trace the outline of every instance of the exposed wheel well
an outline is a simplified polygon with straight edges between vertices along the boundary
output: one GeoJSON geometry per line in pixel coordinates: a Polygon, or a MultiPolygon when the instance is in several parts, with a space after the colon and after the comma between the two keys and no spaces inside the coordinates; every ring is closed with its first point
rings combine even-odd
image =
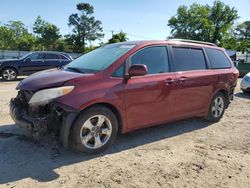
{"type": "Polygon", "coordinates": [[[122,119],[120,114],[116,107],[115,107],[112,105],[108,103],[98,103],[91,105],[84,109],[85,110],[92,107],[97,106],[104,106],[109,109],[114,113],[117,118],[119,127],[118,128],[118,132],[121,133],[122,129],[122,119]]]}

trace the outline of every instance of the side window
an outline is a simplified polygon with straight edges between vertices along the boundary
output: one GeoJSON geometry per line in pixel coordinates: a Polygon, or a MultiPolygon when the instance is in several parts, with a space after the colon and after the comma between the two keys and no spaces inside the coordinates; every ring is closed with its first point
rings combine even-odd
{"type": "Polygon", "coordinates": [[[59,60],[57,59],[61,60],[60,59],[59,55],[55,54],[48,53],[47,55],[46,53],[46,59],[53,60],[59,60]]]}
{"type": "Polygon", "coordinates": [[[182,71],[199,70],[203,70],[207,68],[206,63],[205,57],[203,52],[202,49],[187,48],[173,47],[174,61],[175,71],[182,71]]]}
{"type": "Polygon", "coordinates": [[[223,51],[214,49],[206,48],[208,49],[205,49],[211,64],[212,68],[215,69],[231,68],[231,63],[230,61],[226,56],[223,51]]]}
{"type": "Polygon", "coordinates": [[[123,63],[113,74],[112,76],[115,77],[123,77],[125,70],[125,63],[123,63]]]}
{"type": "Polygon", "coordinates": [[[31,54],[28,58],[29,58],[32,60],[30,61],[41,60],[43,59],[43,54],[39,53],[35,53],[31,54]]]}
{"type": "Polygon", "coordinates": [[[167,48],[162,46],[154,46],[156,47],[151,47],[143,49],[131,57],[131,65],[136,64],[144,64],[147,66],[149,75],[150,74],[155,74],[160,73],[169,72],[169,63],[168,59],[167,48]]]}
{"type": "Polygon", "coordinates": [[[63,60],[68,60],[64,55],[60,55],[60,58],[63,60]]]}

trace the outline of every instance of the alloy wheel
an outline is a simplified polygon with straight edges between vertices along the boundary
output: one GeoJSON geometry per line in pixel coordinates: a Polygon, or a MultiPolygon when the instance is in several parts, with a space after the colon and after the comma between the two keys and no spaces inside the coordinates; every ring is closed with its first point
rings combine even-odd
{"type": "Polygon", "coordinates": [[[211,108],[213,116],[216,118],[220,117],[222,115],[224,108],[224,101],[221,96],[219,96],[215,98],[212,105],[212,110],[211,108]]]}
{"type": "Polygon", "coordinates": [[[82,144],[86,147],[90,149],[97,149],[105,145],[109,140],[111,136],[112,130],[112,126],[111,122],[108,117],[107,117],[103,115],[95,115],[86,120],[82,126],[80,132],[80,136],[82,144]]]}
{"type": "Polygon", "coordinates": [[[15,76],[17,76],[15,71],[12,69],[6,69],[4,70],[2,75],[5,80],[10,80],[8,81],[13,80],[17,77],[15,76]]]}

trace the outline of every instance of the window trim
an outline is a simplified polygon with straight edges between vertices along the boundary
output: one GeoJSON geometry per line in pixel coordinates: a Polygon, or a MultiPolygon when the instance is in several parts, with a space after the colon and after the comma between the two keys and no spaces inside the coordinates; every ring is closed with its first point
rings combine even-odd
{"type": "Polygon", "coordinates": [[[205,71],[211,69],[210,61],[209,60],[206,53],[204,48],[202,47],[193,46],[185,45],[170,45],[171,58],[171,62],[173,67],[173,70],[171,70],[175,73],[182,72],[200,71],[205,71]],[[194,70],[177,71],[176,72],[175,61],[175,56],[173,50],[173,48],[181,48],[192,49],[201,50],[203,53],[206,66],[206,69],[194,70]]]}
{"type": "MultiPolygon", "coordinates": [[[[153,45],[145,46],[139,49],[132,54],[126,59],[125,64],[126,62],[125,72],[124,76],[128,76],[128,71],[131,66],[131,58],[136,54],[139,52],[148,48],[157,47],[165,47],[167,55],[168,61],[169,72],[165,72],[161,73],[150,74],[144,75],[145,78],[145,76],[160,75],[172,73],[172,69],[170,55],[169,47],[168,46],[170,45],[166,45],[162,44],[164,45],[153,45]]],[[[136,77],[140,77],[142,76],[138,76],[136,77]]]]}

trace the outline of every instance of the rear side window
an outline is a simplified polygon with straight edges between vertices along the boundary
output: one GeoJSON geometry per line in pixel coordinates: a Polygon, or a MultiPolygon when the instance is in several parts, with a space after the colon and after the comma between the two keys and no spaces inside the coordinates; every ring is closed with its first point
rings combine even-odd
{"type": "Polygon", "coordinates": [[[61,58],[56,54],[46,54],[46,59],[55,60],[57,60],[61,58]]]}
{"type": "Polygon", "coordinates": [[[150,74],[156,74],[160,73],[169,72],[169,64],[168,59],[167,48],[163,46],[154,46],[156,47],[152,47],[146,48],[141,50],[131,57],[131,65],[136,64],[143,64],[147,66],[149,75],[150,74]]]}
{"type": "Polygon", "coordinates": [[[215,49],[208,48],[206,49],[205,49],[211,64],[211,67],[214,69],[220,69],[227,68],[231,68],[231,63],[230,61],[226,56],[223,51],[215,49]]]}
{"type": "Polygon", "coordinates": [[[174,61],[175,72],[176,71],[182,71],[199,70],[203,70],[207,68],[206,63],[206,61],[202,49],[198,49],[186,48],[173,47],[174,61]]]}

